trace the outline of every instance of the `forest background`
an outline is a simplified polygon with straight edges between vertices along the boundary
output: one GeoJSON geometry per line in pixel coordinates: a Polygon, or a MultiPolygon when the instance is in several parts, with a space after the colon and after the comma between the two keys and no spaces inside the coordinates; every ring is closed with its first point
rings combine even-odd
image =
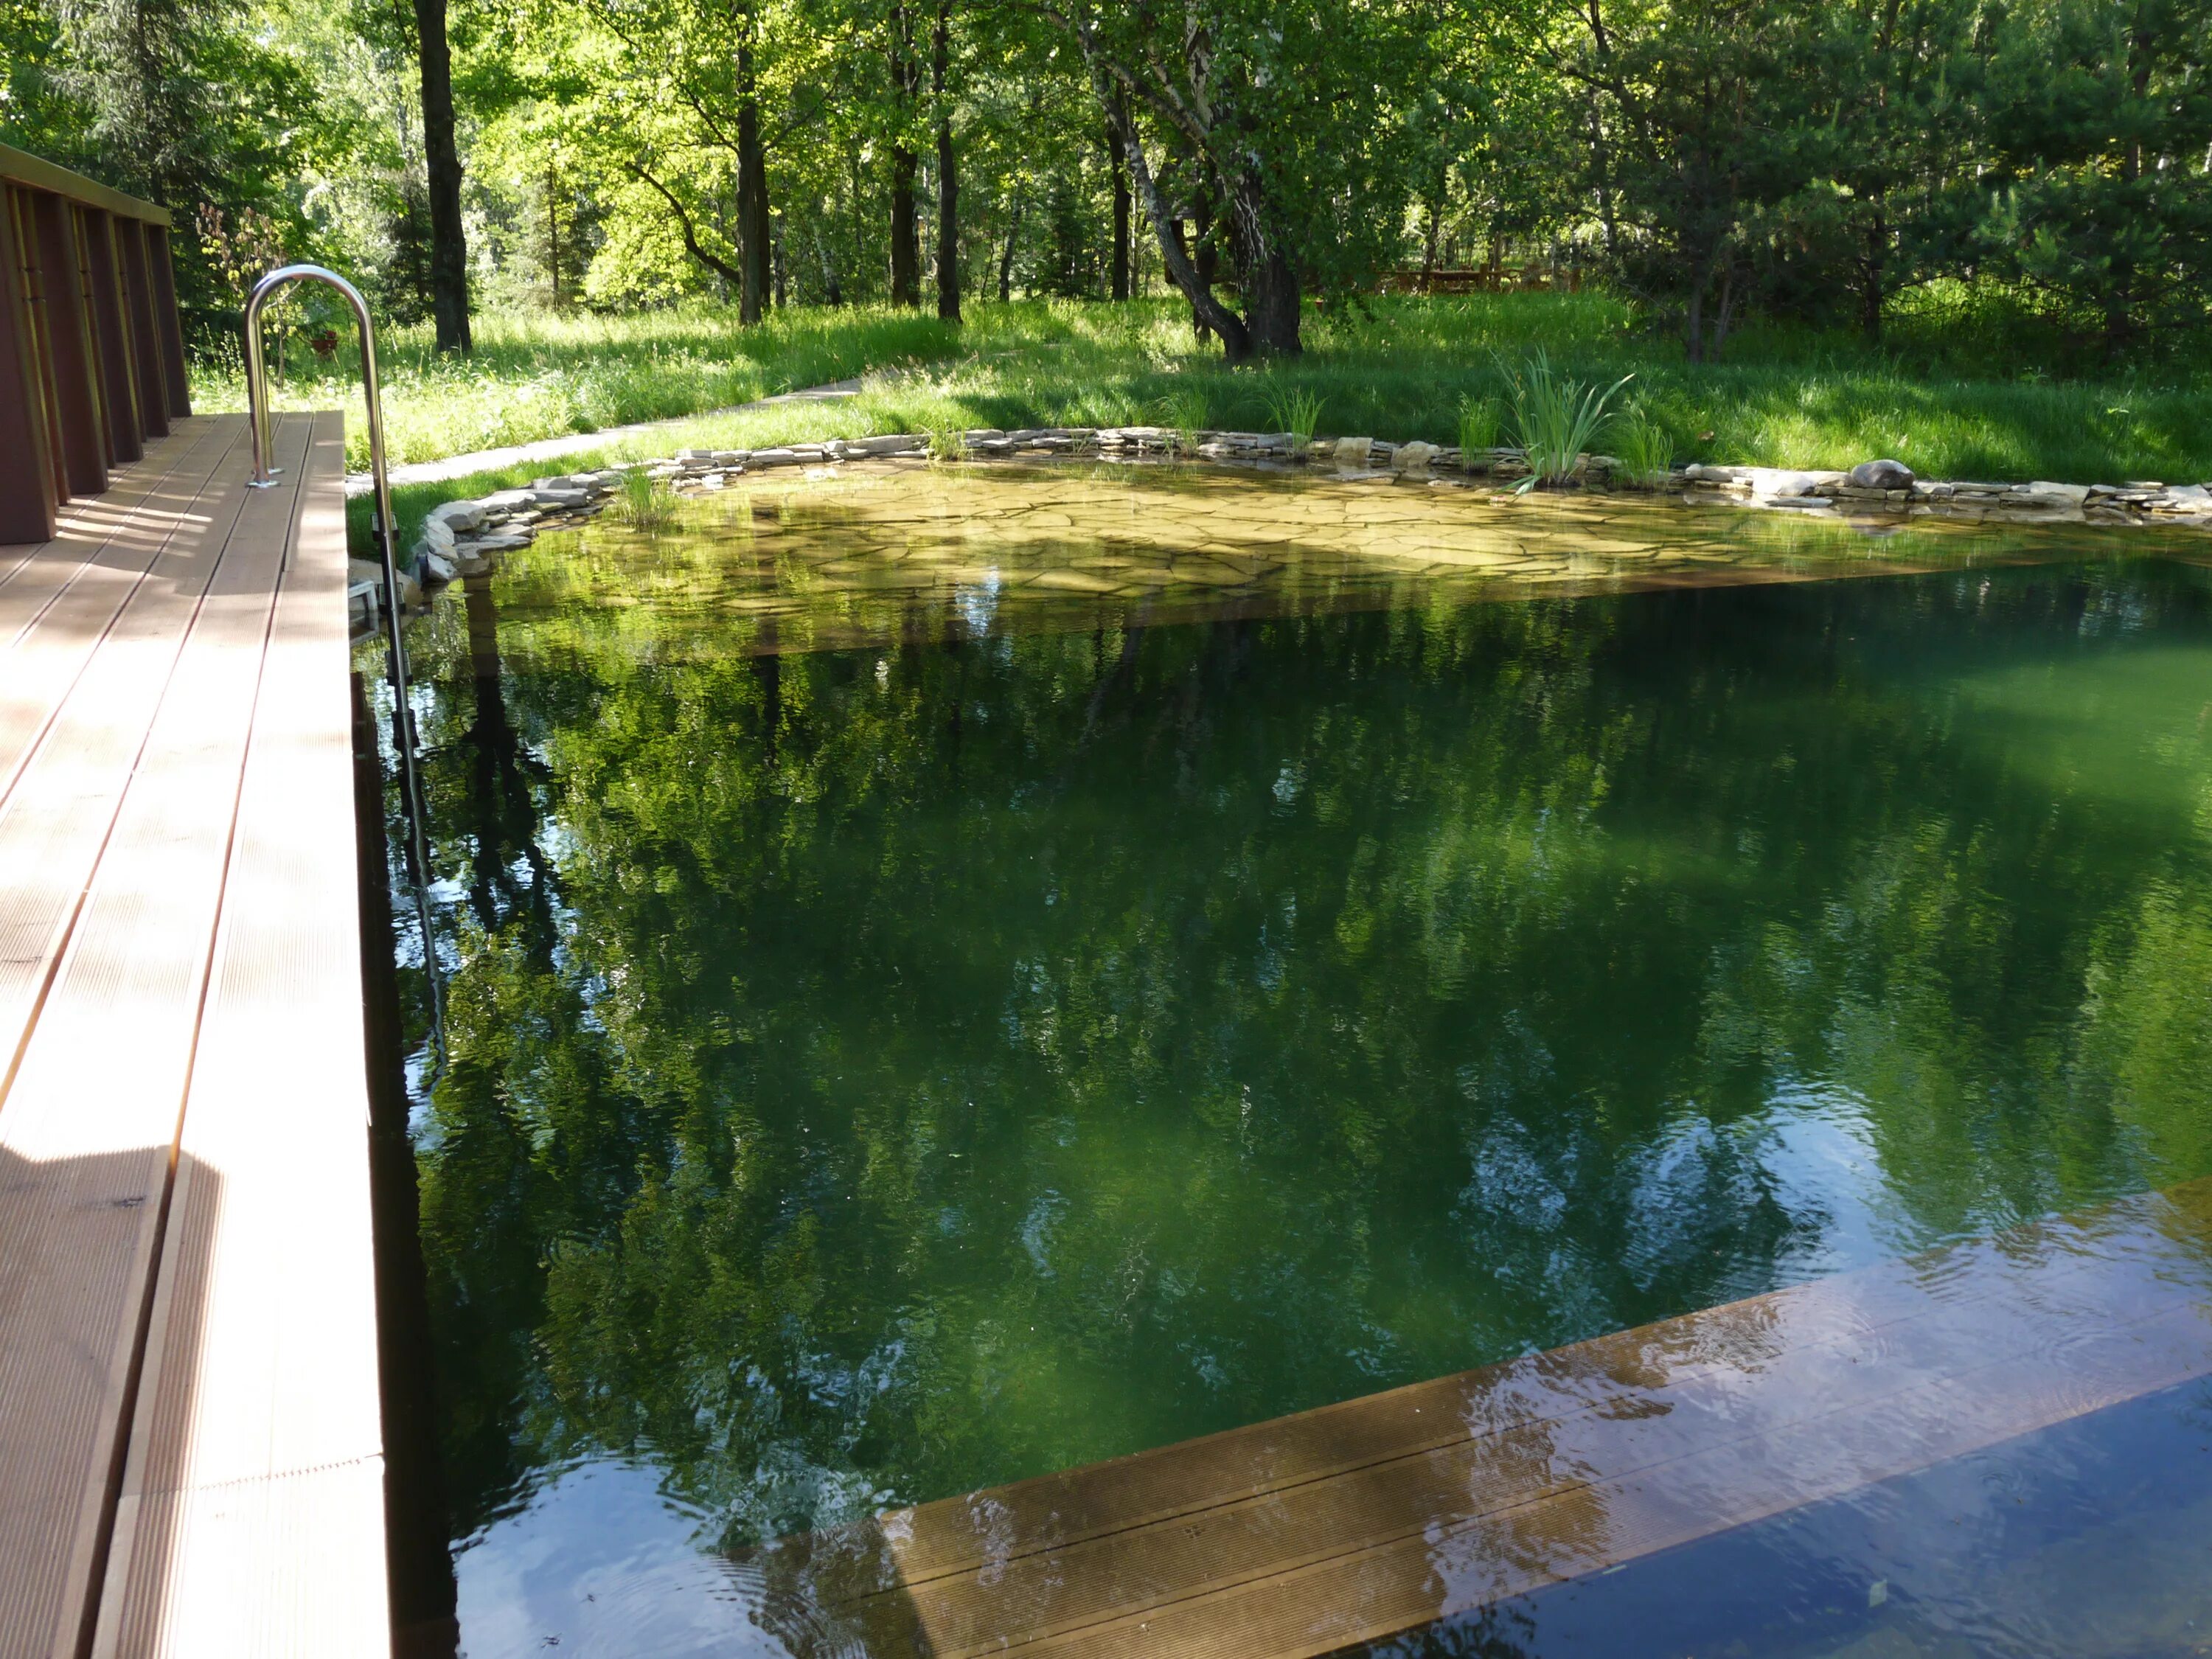
{"type": "MultiPolygon", "coordinates": [[[[1443,438],[1496,348],[1543,343],[1592,374],[1634,370],[1682,450],[1812,465],[1839,447],[1931,446],[1957,466],[2212,472],[2203,390],[2212,384],[2212,0],[1364,0],[1304,7],[1251,0],[0,0],[0,138],[170,205],[203,389],[217,403],[235,392],[235,316],[252,278],[283,258],[314,258],[356,276],[393,329],[405,455],[696,410],[864,368],[929,371],[880,417],[1129,418],[1173,402],[1181,376],[1218,421],[1262,419],[1265,396],[1220,372],[1243,362],[1320,377],[1336,426],[1443,438]],[[1390,273],[1475,267],[1565,293],[1416,301],[1377,297],[1390,273]]],[[[286,349],[306,380],[347,363],[336,313],[310,295],[295,313],[286,349]]]]}

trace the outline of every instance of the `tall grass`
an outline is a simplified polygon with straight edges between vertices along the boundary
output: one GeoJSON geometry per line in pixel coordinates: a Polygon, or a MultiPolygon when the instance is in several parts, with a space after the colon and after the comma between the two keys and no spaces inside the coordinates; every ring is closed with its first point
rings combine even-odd
{"type": "Polygon", "coordinates": [[[1672,464],[1674,443],[1668,431],[1639,404],[1632,404],[1616,418],[1612,442],[1615,459],[1620,463],[1620,474],[1627,482],[1647,486],[1664,482],[1672,464]]]}
{"type": "Polygon", "coordinates": [[[617,516],[631,528],[653,533],[666,528],[674,520],[676,505],[673,492],[643,467],[631,467],[623,477],[622,489],[613,504],[617,516]]]}
{"type": "MultiPolygon", "coordinates": [[[[465,358],[436,355],[428,325],[380,332],[378,344],[389,458],[394,465],[647,421],[686,416],[888,367],[942,362],[959,348],[959,331],[934,319],[884,307],[777,312],[750,330],[720,307],[692,307],[617,318],[541,314],[477,319],[473,354],[465,358]]],[[[296,348],[280,381],[272,372],[272,401],[280,408],[361,408],[357,345],[349,333],[327,364],[296,348]]],[[[191,373],[194,407],[211,413],[243,410],[246,394],[234,344],[204,354],[191,373]]],[[[368,463],[364,422],[349,418],[348,464],[358,471],[368,463]]]]}
{"type": "Polygon", "coordinates": [[[1285,386],[1271,386],[1268,394],[1269,429],[1289,435],[1293,454],[1302,454],[1311,442],[1317,429],[1324,399],[1309,389],[1285,386]]]}
{"type": "Polygon", "coordinates": [[[1159,401],[1159,424],[1175,431],[1178,448],[1187,452],[1196,448],[1198,433],[1207,428],[1210,412],[1210,402],[1206,387],[1197,384],[1186,384],[1177,387],[1159,401]]]}
{"type": "Polygon", "coordinates": [[[1488,397],[1472,396],[1462,400],[1458,411],[1456,438],[1463,456],[1471,457],[1498,447],[1501,430],[1501,422],[1496,403],[1488,397]]]}

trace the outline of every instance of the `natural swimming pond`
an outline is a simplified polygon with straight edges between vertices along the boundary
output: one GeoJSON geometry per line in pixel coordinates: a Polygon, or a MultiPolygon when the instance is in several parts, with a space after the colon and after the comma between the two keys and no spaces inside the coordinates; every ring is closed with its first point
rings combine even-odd
{"type": "MultiPolygon", "coordinates": [[[[1276,1418],[1808,1281],[2212,1171],[2212,576],[2202,543],[2069,528],[1862,535],[1838,523],[1584,501],[1492,505],[1473,492],[1187,471],[997,467],[878,471],[732,489],[654,537],[606,523],[546,540],[441,600],[415,634],[452,1059],[416,1124],[444,1466],[468,1653],[711,1653],[797,1644],[754,1553],[764,1541],[1276,1418]]],[[[2212,1634],[2209,1394],[2194,1383],[1520,1601],[1412,1644],[1465,1652],[2195,1652],[2212,1634]]]]}

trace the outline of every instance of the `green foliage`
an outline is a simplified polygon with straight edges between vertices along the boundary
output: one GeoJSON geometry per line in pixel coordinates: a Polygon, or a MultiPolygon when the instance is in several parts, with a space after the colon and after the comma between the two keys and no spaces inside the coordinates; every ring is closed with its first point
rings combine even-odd
{"type": "Polygon", "coordinates": [[[1634,376],[1626,374],[1607,389],[1578,382],[1555,369],[1547,355],[1540,349],[1516,365],[1500,358],[1498,368],[1506,383],[1513,440],[1530,471],[1516,488],[1522,491],[1539,487],[1562,487],[1579,477],[1583,461],[1609,423],[1608,404],[1634,376]]]}

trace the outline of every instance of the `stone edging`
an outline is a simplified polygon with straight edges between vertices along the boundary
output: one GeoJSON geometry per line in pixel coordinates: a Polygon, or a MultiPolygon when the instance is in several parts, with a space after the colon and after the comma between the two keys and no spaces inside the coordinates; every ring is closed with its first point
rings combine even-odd
{"type": "MultiPolygon", "coordinates": [[[[1579,476],[1601,488],[1679,494],[1686,502],[1731,503],[1825,516],[1881,520],[1927,516],[1969,520],[2184,526],[2212,531],[2212,483],[2091,485],[1925,481],[1895,461],[1872,461],[1846,472],[1694,465],[1644,480],[1631,478],[1613,457],[1582,456],[1579,476]]],[[[410,571],[402,574],[403,603],[419,603],[420,587],[488,570],[495,556],[528,545],[539,532],[571,526],[595,515],[638,467],[682,495],[718,491],[732,478],[774,468],[930,455],[929,434],[903,434],[752,450],[684,449],[672,457],[586,473],[543,477],[530,486],[441,504],[428,516],[410,571]]],[[[1299,453],[1294,434],[1206,430],[1188,434],[1156,425],[1102,428],[975,429],[957,434],[961,453],[977,457],[1081,456],[1108,459],[1167,459],[1181,454],[1208,460],[1330,464],[1340,477],[1421,478],[1447,488],[1476,477],[1510,483],[1526,477],[1522,452],[1503,447],[1465,457],[1458,448],[1417,441],[1395,445],[1361,436],[1310,441],[1299,453]]],[[[355,561],[356,587],[380,578],[375,565],[355,561]]]]}

